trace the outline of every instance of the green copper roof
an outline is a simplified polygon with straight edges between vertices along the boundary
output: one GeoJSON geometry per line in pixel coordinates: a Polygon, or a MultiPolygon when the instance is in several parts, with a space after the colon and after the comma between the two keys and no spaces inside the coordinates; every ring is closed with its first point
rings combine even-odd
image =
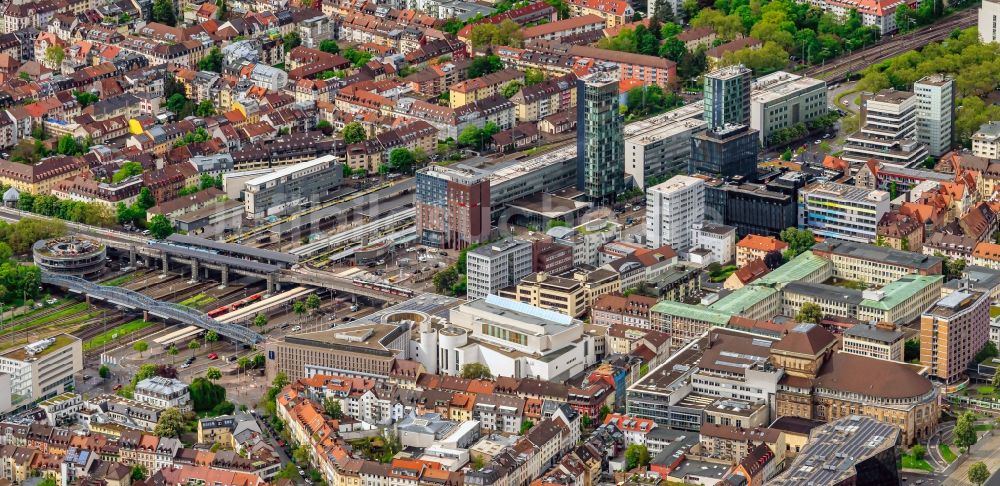
{"type": "Polygon", "coordinates": [[[698,305],[693,305],[669,300],[665,300],[656,304],[651,310],[651,312],[690,319],[704,322],[708,322],[717,325],[724,325],[728,323],[732,315],[727,313],[711,309],[698,305]]]}
{"type": "Polygon", "coordinates": [[[763,286],[749,285],[735,291],[725,297],[710,305],[709,308],[713,310],[734,315],[743,313],[748,309],[765,299],[769,298],[778,291],[770,287],[763,286]]]}
{"type": "Polygon", "coordinates": [[[882,310],[890,310],[924,289],[928,286],[943,281],[944,276],[940,275],[931,275],[927,276],[913,275],[906,275],[895,281],[886,285],[880,289],[884,293],[884,297],[880,300],[863,299],[859,306],[874,308],[882,310]]]}
{"type": "Polygon", "coordinates": [[[806,251],[757,280],[753,281],[751,285],[780,286],[791,282],[804,280],[821,270],[827,265],[832,265],[830,261],[815,255],[810,251],[806,251]]]}

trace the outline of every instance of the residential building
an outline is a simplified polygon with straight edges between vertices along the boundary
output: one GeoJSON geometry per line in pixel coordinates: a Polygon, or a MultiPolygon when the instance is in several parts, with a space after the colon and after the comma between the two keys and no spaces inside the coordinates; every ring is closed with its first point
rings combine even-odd
{"type": "Polygon", "coordinates": [[[177,408],[183,411],[191,409],[190,398],[187,384],[177,379],[156,376],[141,381],[136,384],[133,398],[138,402],[145,403],[161,408],[177,408]]]}
{"type": "Polygon", "coordinates": [[[843,332],[842,337],[842,352],[884,360],[904,362],[904,335],[892,324],[879,323],[875,325],[858,324],[843,332]]]}
{"type": "Polygon", "coordinates": [[[623,118],[618,109],[619,103],[618,80],[607,73],[596,73],[577,79],[577,189],[583,191],[587,198],[596,201],[614,200],[624,189],[624,149],[623,118]]]}
{"type": "Polygon", "coordinates": [[[597,33],[603,30],[606,26],[606,21],[603,17],[592,14],[588,14],[577,17],[572,17],[562,20],[524,28],[522,32],[524,42],[536,39],[554,41],[569,37],[575,37],[591,33],[597,33]]]}
{"type": "Polygon", "coordinates": [[[890,195],[887,191],[865,189],[831,182],[817,182],[803,188],[799,192],[800,228],[810,229],[819,236],[866,243],[875,241],[878,225],[884,214],[889,211],[890,195]]]}
{"type": "Polygon", "coordinates": [[[245,183],[244,202],[246,217],[253,219],[261,219],[271,216],[278,216],[301,209],[305,205],[318,203],[327,199],[340,184],[343,176],[342,164],[338,162],[338,158],[332,155],[325,155],[314,160],[280,168],[274,172],[251,179],[245,183]]]}
{"type": "Polygon", "coordinates": [[[647,245],[654,247],[668,245],[676,251],[686,253],[694,244],[693,226],[702,223],[705,211],[705,185],[703,179],[682,175],[677,175],[662,183],[647,189],[646,194],[647,203],[646,228],[647,245]]]}
{"type": "Polygon", "coordinates": [[[939,157],[950,151],[955,139],[954,125],[955,111],[955,82],[953,78],[942,74],[933,74],[922,78],[914,83],[913,89],[917,99],[917,141],[927,146],[928,153],[932,156],[939,157]]]}
{"type": "Polygon", "coordinates": [[[808,123],[828,114],[827,86],[825,81],[792,74],[783,71],[779,71],[754,80],[751,88],[750,127],[758,131],[761,145],[770,145],[771,139],[779,131],[801,126],[808,128],[808,123]]]}
{"type": "Polygon", "coordinates": [[[753,260],[762,259],[769,253],[774,252],[784,252],[788,247],[787,243],[773,237],[748,234],[736,244],[736,265],[741,268],[753,260]]]}
{"type": "MultiPolygon", "coordinates": [[[[972,146],[972,155],[989,159],[996,159],[1000,158],[1000,121],[990,121],[980,126],[971,138],[972,146]]],[[[988,4],[998,9],[998,14],[1000,14],[1000,3],[996,3],[986,0],[983,4],[983,9],[988,4]]]]}
{"type": "MultiPolygon", "coordinates": [[[[608,73],[620,80],[634,80],[646,84],[655,84],[665,89],[676,79],[676,63],[668,59],[656,56],[624,52],[581,45],[571,45],[565,52],[570,56],[589,59],[609,64],[617,67],[617,73],[608,73]]],[[[615,27],[609,24],[608,28],[615,27]]]]}
{"type": "Polygon", "coordinates": [[[513,69],[505,69],[500,71],[460,82],[450,87],[449,106],[453,108],[458,108],[470,103],[483,100],[501,93],[503,88],[512,83],[524,83],[524,71],[513,69]]]}
{"type": "Polygon", "coordinates": [[[632,20],[634,12],[629,2],[622,0],[569,0],[568,5],[571,17],[578,17],[586,15],[596,15],[604,18],[607,22],[607,27],[611,28],[622,25],[632,20]]]}
{"type": "Polygon", "coordinates": [[[637,187],[646,187],[649,179],[656,179],[685,173],[691,152],[690,137],[706,130],[707,124],[701,117],[703,113],[703,106],[701,102],[695,102],[645,120],[628,124],[625,128],[625,173],[634,179],[637,187]]]}
{"type": "Polygon", "coordinates": [[[631,293],[628,297],[612,294],[599,295],[591,310],[591,318],[592,324],[609,327],[620,325],[647,330],[652,329],[650,318],[650,309],[658,303],[656,298],[631,293]]]}
{"type": "Polygon", "coordinates": [[[697,223],[692,226],[693,242],[693,248],[706,250],[710,252],[712,259],[705,264],[714,262],[724,265],[730,264],[735,259],[736,228],[731,226],[721,225],[710,223],[697,223]]]}
{"type": "Polygon", "coordinates": [[[414,199],[416,210],[416,231],[418,240],[422,244],[435,247],[460,249],[472,244],[478,244],[488,239],[490,235],[490,183],[488,175],[473,169],[432,165],[418,171],[416,175],[416,195],[414,199]]]}
{"type": "Polygon", "coordinates": [[[522,87],[510,100],[514,105],[517,122],[537,122],[552,115],[575,107],[577,100],[576,92],[577,88],[576,76],[571,73],[564,76],[548,79],[534,85],[522,87]]]}
{"type": "Polygon", "coordinates": [[[981,41],[985,44],[996,42],[1000,42],[1000,31],[998,31],[998,22],[1000,22],[1000,2],[989,0],[984,0],[981,5],[978,14],[978,31],[981,41]]]}
{"type": "Polygon", "coordinates": [[[846,139],[842,158],[850,163],[863,164],[872,159],[890,164],[912,167],[923,162],[928,155],[927,147],[917,140],[917,126],[918,100],[915,93],[888,89],[862,100],[861,121],[861,128],[846,139]]]}
{"type": "Polygon", "coordinates": [[[922,314],[920,326],[920,363],[928,368],[928,376],[941,381],[946,384],[951,384],[963,378],[967,367],[989,339],[989,311],[991,298],[988,293],[962,290],[950,293],[922,314]]]}
{"type": "Polygon", "coordinates": [[[807,484],[847,484],[866,485],[901,484],[901,478],[897,465],[900,452],[901,434],[899,428],[892,424],[874,417],[861,415],[849,415],[812,429],[805,445],[784,472],[771,479],[767,484],[777,486],[797,486],[807,484]],[[857,451],[856,455],[845,451],[857,451]]]}
{"type": "Polygon", "coordinates": [[[884,214],[878,224],[876,240],[892,248],[905,251],[922,252],[924,237],[924,224],[916,218],[893,211],[884,214]]]}
{"type": "Polygon", "coordinates": [[[492,294],[496,295],[500,289],[515,285],[524,277],[532,272],[532,243],[513,239],[509,239],[479,247],[467,252],[467,267],[468,299],[480,299],[492,294]]]}
{"type": "Polygon", "coordinates": [[[0,394],[0,405],[7,411],[26,406],[32,402],[61,394],[74,387],[74,375],[83,369],[82,340],[64,333],[5,352],[0,357],[0,384],[7,392],[0,394]]]}

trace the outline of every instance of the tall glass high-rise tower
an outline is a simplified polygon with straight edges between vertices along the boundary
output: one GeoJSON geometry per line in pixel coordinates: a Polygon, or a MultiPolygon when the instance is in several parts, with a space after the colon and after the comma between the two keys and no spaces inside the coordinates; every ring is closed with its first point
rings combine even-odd
{"type": "Polygon", "coordinates": [[[619,81],[612,73],[600,72],[578,78],[577,83],[577,186],[590,200],[600,202],[612,202],[624,189],[624,122],[619,110],[619,81]]]}

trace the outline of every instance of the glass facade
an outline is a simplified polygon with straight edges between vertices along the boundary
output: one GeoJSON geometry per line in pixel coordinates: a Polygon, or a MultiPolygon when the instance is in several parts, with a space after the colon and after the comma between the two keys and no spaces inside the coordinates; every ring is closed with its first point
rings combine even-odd
{"type": "Polygon", "coordinates": [[[619,84],[615,77],[605,73],[597,73],[578,80],[577,101],[577,188],[585,193],[588,198],[595,201],[614,200],[624,189],[624,122],[619,110],[619,84]]]}

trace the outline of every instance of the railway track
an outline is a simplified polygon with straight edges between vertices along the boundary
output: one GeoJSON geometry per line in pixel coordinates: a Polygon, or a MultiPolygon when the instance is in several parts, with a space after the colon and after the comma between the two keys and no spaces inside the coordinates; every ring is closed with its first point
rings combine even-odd
{"type": "Polygon", "coordinates": [[[934,41],[944,39],[954,30],[975,26],[977,22],[978,9],[970,8],[955,14],[940,22],[924,28],[904,34],[898,35],[875,45],[838,58],[834,61],[822,66],[815,66],[802,72],[805,76],[823,79],[829,82],[841,81],[847,78],[850,74],[858,72],[869,66],[896,56],[908,51],[922,47],[934,41]]]}

